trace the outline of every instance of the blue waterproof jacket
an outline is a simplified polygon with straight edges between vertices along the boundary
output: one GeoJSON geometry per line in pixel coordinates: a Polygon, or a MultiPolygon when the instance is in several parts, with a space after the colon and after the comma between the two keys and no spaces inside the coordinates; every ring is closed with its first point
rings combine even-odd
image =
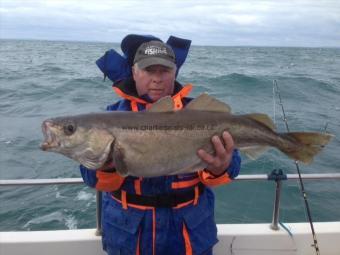
{"type": "MultiPolygon", "coordinates": [[[[228,183],[239,174],[241,161],[238,150],[234,150],[231,164],[223,175],[215,177],[205,170],[196,173],[148,178],[143,178],[130,176],[122,177],[115,173],[90,170],[80,165],[80,170],[85,183],[91,187],[106,191],[103,195],[102,212],[103,247],[109,255],[118,254],[148,254],[153,255],[180,254],[212,254],[212,248],[217,242],[217,230],[214,218],[214,195],[210,187],[228,183]],[[120,190],[124,194],[137,194],[145,196],[155,196],[175,193],[179,195],[183,192],[194,189],[199,185],[205,185],[204,191],[193,200],[174,207],[150,207],[131,204],[123,198],[119,199],[112,196],[114,190],[120,190]]],[[[149,103],[148,98],[138,97],[135,89],[134,82],[130,80],[115,84],[114,89],[124,99],[107,107],[107,111],[143,111],[149,103]]],[[[182,87],[177,81],[173,98],[179,109],[192,100],[186,96],[190,90],[190,86],[182,87]]]]}

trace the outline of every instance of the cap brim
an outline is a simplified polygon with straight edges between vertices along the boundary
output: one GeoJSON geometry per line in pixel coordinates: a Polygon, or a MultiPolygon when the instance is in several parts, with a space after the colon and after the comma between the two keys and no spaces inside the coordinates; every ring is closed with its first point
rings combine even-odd
{"type": "Polygon", "coordinates": [[[121,43],[121,47],[122,51],[127,58],[130,65],[134,64],[133,63],[133,61],[137,48],[143,43],[148,42],[154,40],[161,41],[160,39],[151,35],[142,35],[134,34],[130,34],[123,38],[123,39],[121,43]]]}
{"type": "Polygon", "coordinates": [[[176,67],[176,64],[168,60],[160,58],[151,58],[153,57],[149,58],[143,59],[137,62],[139,68],[144,69],[150,66],[155,65],[160,65],[173,69],[176,67]]]}

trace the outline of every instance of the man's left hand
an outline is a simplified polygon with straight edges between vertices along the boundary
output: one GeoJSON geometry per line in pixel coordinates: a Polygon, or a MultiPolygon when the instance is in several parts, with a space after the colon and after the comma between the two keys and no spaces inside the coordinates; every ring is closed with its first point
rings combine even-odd
{"type": "Polygon", "coordinates": [[[198,150],[197,154],[203,161],[207,163],[207,165],[206,170],[213,174],[214,175],[218,176],[224,173],[225,171],[229,166],[232,158],[234,147],[234,142],[229,132],[225,131],[224,131],[222,136],[223,138],[224,144],[218,136],[213,136],[212,139],[212,143],[213,143],[216,154],[215,156],[212,155],[208,153],[204,150],[202,149],[198,150]]]}

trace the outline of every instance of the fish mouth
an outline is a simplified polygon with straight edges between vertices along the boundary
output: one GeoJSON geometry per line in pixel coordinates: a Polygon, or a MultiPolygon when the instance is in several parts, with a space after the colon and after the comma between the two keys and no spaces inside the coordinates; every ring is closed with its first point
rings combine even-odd
{"type": "Polygon", "coordinates": [[[52,121],[48,120],[47,120],[42,123],[42,131],[44,136],[44,140],[40,146],[41,150],[45,151],[50,150],[57,147],[60,147],[60,141],[58,141],[56,134],[52,131],[57,128],[54,126],[52,121]]]}

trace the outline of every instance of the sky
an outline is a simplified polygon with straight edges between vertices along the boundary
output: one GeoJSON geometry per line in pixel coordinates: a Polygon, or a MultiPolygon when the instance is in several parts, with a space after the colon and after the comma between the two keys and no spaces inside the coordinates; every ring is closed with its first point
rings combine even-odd
{"type": "Polygon", "coordinates": [[[157,0],[91,0],[0,0],[0,38],[53,40],[90,41],[119,42],[128,34],[151,34],[165,40],[171,35],[192,40],[193,45],[242,46],[288,46],[323,47],[340,47],[340,0],[278,0],[266,1],[244,0],[207,0],[203,1],[199,0],[157,0]]]}

